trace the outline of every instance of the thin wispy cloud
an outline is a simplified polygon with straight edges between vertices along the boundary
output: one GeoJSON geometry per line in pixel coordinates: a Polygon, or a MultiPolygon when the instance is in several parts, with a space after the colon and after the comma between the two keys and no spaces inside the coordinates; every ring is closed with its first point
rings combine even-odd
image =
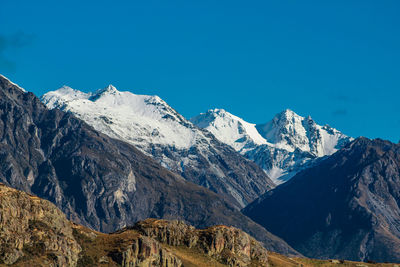
{"type": "Polygon", "coordinates": [[[13,50],[18,50],[29,45],[34,41],[35,37],[34,35],[23,33],[25,32],[20,32],[10,35],[0,34],[0,69],[10,71],[15,71],[16,67],[16,63],[11,58],[7,56],[7,53],[13,50]]]}

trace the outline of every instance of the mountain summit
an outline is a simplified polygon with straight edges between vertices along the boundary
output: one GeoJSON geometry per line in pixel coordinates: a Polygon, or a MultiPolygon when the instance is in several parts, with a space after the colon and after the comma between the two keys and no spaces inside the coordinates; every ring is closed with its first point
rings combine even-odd
{"type": "Polygon", "coordinates": [[[318,125],[310,116],[305,118],[288,109],[279,113],[270,121],[264,124],[252,124],[222,109],[214,109],[190,119],[198,127],[206,129],[215,135],[217,139],[229,145],[246,157],[261,166],[273,181],[278,184],[286,181],[300,170],[311,164],[312,160],[328,155],[332,154],[342,147],[352,139],[333,128],[327,125],[323,126],[318,125]]]}
{"type": "Polygon", "coordinates": [[[261,168],[249,160],[239,154],[229,146],[218,140],[210,133],[195,126],[176,111],[158,96],[138,95],[128,92],[119,91],[112,86],[107,87],[92,93],[85,93],[65,87],[43,94],[42,101],[51,109],[57,108],[72,113],[86,122],[97,130],[112,137],[132,144],[146,154],[152,157],[164,167],[181,175],[186,179],[209,189],[221,195],[227,200],[238,208],[242,208],[266,191],[274,187],[273,183],[261,168]]]}
{"type": "Polygon", "coordinates": [[[315,156],[319,157],[332,154],[342,147],[344,142],[347,142],[349,138],[337,130],[326,125],[324,126],[317,125],[315,121],[310,116],[304,117],[298,115],[291,110],[287,109],[277,114],[272,120],[267,123],[256,126],[259,132],[264,138],[277,147],[285,149],[292,152],[297,149],[306,152],[308,152],[315,156]]]}

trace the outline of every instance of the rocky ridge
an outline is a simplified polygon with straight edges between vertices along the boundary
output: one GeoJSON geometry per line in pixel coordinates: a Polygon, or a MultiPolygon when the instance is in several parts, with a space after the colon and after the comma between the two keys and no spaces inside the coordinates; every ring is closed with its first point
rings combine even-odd
{"type": "Polygon", "coordinates": [[[134,229],[142,234],[153,238],[165,244],[172,246],[185,246],[189,248],[194,248],[200,251],[222,263],[231,266],[247,266],[256,262],[261,266],[268,265],[268,256],[267,252],[258,241],[236,228],[232,227],[228,227],[223,225],[215,226],[200,230],[188,225],[181,221],[170,221],[150,219],[135,224],[134,229]]]}

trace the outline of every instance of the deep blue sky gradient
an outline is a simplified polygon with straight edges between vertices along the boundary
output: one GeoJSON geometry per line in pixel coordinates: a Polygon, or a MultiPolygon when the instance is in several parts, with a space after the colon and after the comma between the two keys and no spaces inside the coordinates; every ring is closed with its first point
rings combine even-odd
{"type": "Polygon", "coordinates": [[[380,137],[397,143],[400,139],[400,0],[372,1],[306,1],[152,1],[52,1],[2,0],[0,10],[0,72],[27,89],[39,95],[66,85],[85,91],[102,88],[111,83],[121,90],[129,90],[138,94],[157,94],[188,118],[212,108],[223,108],[251,122],[262,124],[287,107],[304,116],[311,115],[319,124],[328,124],[352,136],[380,137]]]}

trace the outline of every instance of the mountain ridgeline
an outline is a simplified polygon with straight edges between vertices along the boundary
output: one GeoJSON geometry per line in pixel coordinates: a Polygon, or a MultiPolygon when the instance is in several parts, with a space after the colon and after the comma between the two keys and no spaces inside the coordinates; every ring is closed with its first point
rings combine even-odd
{"type": "Polygon", "coordinates": [[[128,143],[113,139],[97,131],[70,113],[66,113],[57,109],[50,110],[33,94],[25,91],[0,75],[0,181],[9,186],[31,193],[55,203],[71,220],[100,231],[111,232],[149,217],[184,220],[197,227],[205,227],[217,224],[222,224],[236,226],[255,236],[268,248],[274,251],[297,254],[286,243],[243,215],[232,205],[210,190],[187,181],[179,175],[169,171],[128,143]]]}
{"type": "Polygon", "coordinates": [[[341,258],[355,260],[371,260],[381,262],[387,261],[400,262],[400,145],[377,139],[358,138],[330,157],[323,160],[316,165],[299,173],[289,181],[268,192],[245,208],[244,213],[282,238],[305,256],[321,258],[341,258]]]}
{"type": "MultiPolygon", "coordinates": [[[[225,266],[265,266],[269,262],[272,266],[327,265],[326,261],[314,262],[308,259],[289,258],[271,253],[267,254],[251,237],[232,227],[236,227],[260,240],[266,249],[288,255],[302,255],[313,258],[400,262],[400,145],[378,139],[352,138],[327,125],[321,126],[309,117],[302,117],[289,110],[282,111],[266,124],[252,124],[224,110],[214,109],[187,120],[157,96],[136,95],[129,92],[120,92],[113,85],[89,94],[66,87],[46,94],[40,99],[0,75],[0,183],[1,199],[0,264],[22,262],[34,264],[43,259],[63,265],[85,263],[131,266],[146,266],[151,262],[158,266],[225,266]],[[57,211],[40,198],[48,200],[55,204],[66,216],[57,211]],[[104,232],[115,232],[111,235],[96,232],[83,226],[104,232]],[[56,220],[53,226],[46,225],[45,220],[56,220]],[[181,220],[185,222],[169,222],[158,219],[181,220]],[[200,231],[186,224],[201,228],[212,227],[200,231]],[[6,186],[25,191],[26,195],[6,186]],[[201,265],[196,261],[196,257],[202,258],[201,265]],[[100,259],[96,254],[106,252],[100,259]],[[24,240],[23,231],[29,231],[24,240]],[[71,224],[67,219],[82,226],[71,224]]],[[[348,266],[359,266],[347,261],[348,266]]]]}
{"type": "Polygon", "coordinates": [[[215,109],[199,115],[191,119],[194,124],[209,131],[215,135],[217,139],[229,145],[245,157],[253,161],[262,168],[277,185],[286,182],[298,172],[311,166],[321,158],[332,154],[352,140],[352,138],[345,135],[339,131],[327,125],[323,126],[318,125],[310,116],[306,117],[302,117],[288,109],[278,114],[270,121],[264,124],[252,124],[222,109],[215,109]]]}

